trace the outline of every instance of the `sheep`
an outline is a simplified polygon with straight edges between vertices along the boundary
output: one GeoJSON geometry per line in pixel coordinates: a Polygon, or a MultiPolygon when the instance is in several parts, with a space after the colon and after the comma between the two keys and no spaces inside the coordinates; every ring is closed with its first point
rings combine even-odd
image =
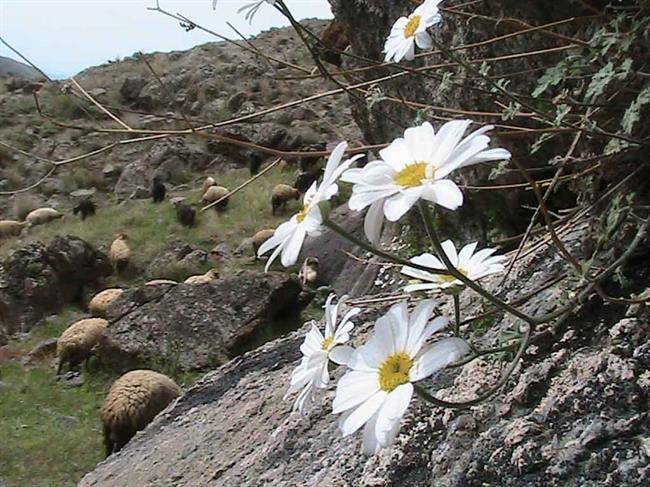
{"type": "Polygon", "coordinates": [[[83,199],[78,205],[73,208],[73,214],[76,215],[79,213],[82,221],[86,219],[89,216],[95,215],[96,207],[93,201],[89,199],[83,199]]]}
{"type": "Polygon", "coordinates": [[[132,252],[126,241],[128,235],[122,234],[118,234],[112,243],[110,248],[109,255],[110,260],[115,270],[122,272],[127,268],[131,258],[132,252]]]}
{"type": "Polygon", "coordinates": [[[57,219],[63,217],[63,215],[55,209],[47,207],[42,207],[32,211],[26,216],[25,221],[29,227],[47,223],[57,219]]]}
{"type": "Polygon", "coordinates": [[[315,48],[319,58],[329,63],[340,67],[342,63],[341,54],[349,45],[349,40],[341,22],[335,18],[324,30],[320,37],[321,43],[315,48]]]}
{"type": "MultiPolygon", "coordinates": [[[[226,188],[221,186],[211,186],[204,194],[202,198],[203,205],[208,205],[217,201],[226,196],[230,191],[226,188]]],[[[215,209],[218,211],[224,210],[228,204],[228,198],[225,199],[216,205],[215,204],[215,209]]]]}
{"type": "Polygon", "coordinates": [[[26,224],[25,222],[21,222],[10,220],[0,220],[0,239],[13,236],[19,236],[23,229],[25,228],[26,224]]]}
{"type": "Polygon", "coordinates": [[[256,153],[252,153],[249,160],[249,171],[251,176],[258,174],[260,168],[263,162],[263,159],[260,154],[256,153]]]}
{"type": "Polygon", "coordinates": [[[313,288],[317,281],[318,275],[319,262],[317,258],[313,257],[307,257],[304,261],[299,272],[299,279],[304,289],[305,288],[313,288]]]}
{"type": "Polygon", "coordinates": [[[163,410],[175,399],[181,394],[181,389],[172,379],[160,373],[149,370],[133,370],[123,375],[113,383],[100,410],[100,416],[103,427],[104,443],[107,457],[123,448],[138,431],[142,430],[163,410]]]}
{"type": "Polygon", "coordinates": [[[87,362],[92,354],[92,349],[100,340],[104,331],[108,325],[108,321],[101,318],[91,318],[78,321],[74,323],[63,332],[57,341],[57,355],[59,361],[57,371],[58,376],[62,369],[64,364],[68,363],[71,371],[84,361],[87,362]]]}
{"type": "Polygon", "coordinates": [[[183,203],[179,203],[176,208],[177,219],[182,225],[187,227],[191,227],[195,226],[196,222],[196,211],[191,207],[183,203]]]}
{"type": "Polygon", "coordinates": [[[202,193],[200,194],[204,195],[207,192],[209,188],[216,185],[216,180],[212,177],[207,177],[203,183],[202,188],[202,193]]]}
{"type": "Polygon", "coordinates": [[[154,176],[152,184],[152,194],[153,202],[156,203],[162,202],[165,199],[166,189],[165,185],[161,182],[160,176],[154,176]]]}
{"type": "Polygon", "coordinates": [[[273,236],[275,229],[264,229],[257,232],[251,237],[250,241],[253,251],[256,260],[258,258],[257,253],[261,245],[267,240],[273,236]]]}
{"type": "Polygon", "coordinates": [[[323,171],[324,170],[320,169],[314,172],[301,172],[297,177],[293,185],[294,189],[295,188],[302,194],[306,193],[307,191],[318,178],[322,175],[323,171]]]}
{"type": "Polygon", "coordinates": [[[277,184],[273,189],[271,199],[272,211],[272,215],[276,215],[277,210],[285,208],[287,203],[290,199],[294,199],[298,200],[300,196],[300,192],[295,188],[291,186],[284,184],[277,184]]]}
{"type": "Polygon", "coordinates": [[[122,288],[110,288],[102,291],[95,295],[88,304],[88,311],[95,317],[105,317],[108,307],[120,297],[124,291],[122,288]]]}
{"type": "Polygon", "coordinates": [[[211,282],[219,277],[219,273],[216,269],[212,269],[201,275],[196,275],[188,277],[184,282],[185,284],[196,285],[206,284],[211,282]]]}

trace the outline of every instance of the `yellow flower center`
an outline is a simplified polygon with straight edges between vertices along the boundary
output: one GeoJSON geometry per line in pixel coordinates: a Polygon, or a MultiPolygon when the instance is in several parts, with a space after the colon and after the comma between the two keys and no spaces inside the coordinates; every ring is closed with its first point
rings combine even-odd
{"type": "Polygon", "coordinates": [[[420,185],[422,180],[426,179],[426,171],[427,163],[423,162],[416,162],[408,165],[401,170],[394,176],[394,180],[397,185],[407,188],[418,186],[420,185]]]}
{"type": "Polygon", "coordinates": [[[410,356],[402,352],[391,354],[379,367],[379,381],[380,389],[387,392],[390,392],[400,385],[409,382],[409,372],[413,364],[413,361],[410,356]]]}
{"type": "Polygon", "coordinates": [[[322,342],[322,350],[323,350],[327,351],[331,345],[333,341],[333,337],[327,337],[329,338],[325,338],[322,342]]]}
{"type": "MultiPolygon", "coordinates": [[[[440,275],[440,273],[437,277],[439,281],[446,282],[452,282],[456,280],[455,276],[449,275],[440,275]]],[[[468,273],[463,269],[459,268],[456,269],[463,275],[467,277],[468,273]]]]}
{"type": "Polygon", "coordinates": [[[305,204],[301,211],[297,214],[297,221],[298,223],[302,223],[306,217],[308,213],[310,208],[308,204],[305,204]]]}
{"type": "Polygon", "coordinates": [[[413,37],[420,24],[421,16],[417,15],[412,15],[409,19],[407,24],[404,29],[404,34],[405,38],[413,37]]]}

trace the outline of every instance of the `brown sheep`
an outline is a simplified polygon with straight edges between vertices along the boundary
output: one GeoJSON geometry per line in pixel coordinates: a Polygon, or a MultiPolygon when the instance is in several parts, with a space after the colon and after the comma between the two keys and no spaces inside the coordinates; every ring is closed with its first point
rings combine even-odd
{"type": "Polygon", "coordinates": [[[278,184],[273,188],[271,197],[272,213],[275,216],[278,209],[285,209],[288,201],[292,199],[298,200],[300,196],[300,192],[296,189],[291,186],[284,184],[278,184]]]}
{"type": "Polygon", "coordinates": [[[19,236],[23,229],[25,228],[26,224],[25,222],[21,222],[10,220],[0,220],[0,239],[9,237],[14,236],[19,236]]]}
{"type": "Polygon", "coordinates": [[[127,235],[123,234],[118,234],[110,247],[109,256],[111,262],[115,270],[122,273],[128,266],[132,255],[132,251],[126,242],[127,235]]]}
{"type": "Polygon", "coordinates": [[[100,411],[100,416],[103,426],[104,443],[107,457],[112,453],[121,450],[137,432],[143,429],[163,410],[175,399],[181,394],[181,390],[175,382],[165,375],[149,370],[134,370],[123,375],[114,382],[109,391],[100,411]]]}
{"type": "Polygon", "coordinates": [[[216,269],[212,269],[201,275],[196,275],[188,277],[184,282],[185,284],[196,285],[205,284],[211,282],[219,277],[219,273],[216,269]]]}
{"type": "Polygon", "coordinates": [[[324,30],[320,37],[322,44],[317,46],[317,51],[321,59],[327,62],[340,67],[342,63],[341,54],[349,45],[349,40],[344,30],[342,22],[334,18],[324,30]]]}
{"type": "Polygon", "coordinates": [[[29,227],[44,224],[63,217],[61,213],[52,208],[44,207],[43,208],[39,208],[32,211],[26,216],[25,221],[29,227]]]}
{"type": "Polygon", "coordinates": [[[100,340],[104,331],[109,323],[104,319],[98,318],[82,319],[74,323],[63,332],[57,341],[57,354],[59,362],[56,375],[60,374],[64,364],[68,363],[71,371],[81,363],[88,360],[92,354],[92,349],[100,340]]]}
{"type": "Polygon", "coordinates": [[[318,274],[319,262],[317,258],[313,257],[307,257],[304,261],[299,272],[299,276],[298,276],[303,288],[313,288],[316,283],[318,278],[318,274]]]}
{"type": "Polygon", "coordinates": [[[212,177],[207,177],[203,183],[202,188],[202,195],[205,195],[209,188],[216,185],[216,180],[212,177]]]}
{"type": "Polygon", "coordinates": [[[267,240],[273,236],[275,229],[264,229],[257,232],[253,235],[250,240],[254,254],[256,260],[258,258],[257,253],[261,245],[267,240]]]}
{"type": "MultiPolygon", "coordinates": [[[[227,188],[220,186],[211,186],[204,194],[202,198],[203,205],[207,205],[215,202],[226,196],[230,192],[227,188]]],[[[227,207],[228,203],[228,197],[214,206],[217,211],[223,210],[227,207]]]]}
{"type": "Polygon", "coordinates": [[[102,291],[95,295],[88,304],[88,311],[95,317],[105,317],[107,308],[121,296],[124,290],[119,288],[110,288],[102,291]]]}

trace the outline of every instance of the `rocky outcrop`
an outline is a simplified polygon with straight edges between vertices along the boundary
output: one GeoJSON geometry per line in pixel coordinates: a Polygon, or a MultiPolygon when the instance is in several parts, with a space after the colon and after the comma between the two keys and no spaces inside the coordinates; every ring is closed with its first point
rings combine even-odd
{"type": "MultiPolygon", "coordinates": [[[[606,306],[596,299],[588,301],[558,326],[537,330],[533,343],[500,393],[472,408],[456,410],[435,408],[415,398],[403,420],[396,446],[374,457],[362,456],[360,434],[342,439],[331,412],[332,386],[305,416],[291,413],[291,401],[283,401],[291,372],[300,357],[299,348],[308,326],[235,359],[206,376],[129,443],[123,451],[108,458],[82,480],[80,486],[152,485],[270,485],[441,486],[638,485],[648,478],[647,426],[648,422],[647,399],[650,389],[648,348],[650,307],[644,304],[606,306]]],[[[468,364],[455,372],[445,372],[425,384],[446,400],[463,401],[474,397],[496,381],[506,364],[494,356],[468,364]]],[[[550,280],[562,277],[567,267],[551,250],[541,250],[519,262],[502,295],[507,300],[541,288],[550,280]]],[[[520,324],[508,316],[490,316],[486,334],[485,321],[474,322],[469,329],[481,347],[491,347],[520,324]]],[[[568,281],[538,292],[520,307],[528,313],[541,314],[557,308],[576,288],[568,281]]],[[[386,310],[384,306],[358,316],[353,342],[358,347],[367,336],[373,320],[386,310]]],[[[482,299],[468,292],[462,294],[463,317],[475,316],[483,311],[482,299]]],[[[580,246],[580,238],[575,235],[566,242],[573,252],[580,246]]],[[[440,312],[451,313],[448,298],[440,298],[440,312]]],[[[496,285],[499,276],[487,285],[496,285]]]]}
{"type": "Polygon", "coordinates": [[[111,274],[112,270],[106,255],[98,251],[82,239],[72,236],[58,236],[47,246],[39,242],[32,243],[12,253],[0,266],[0,328],[8,335],[18,332],[26,332],[45,315],[55,312],[66,303],[82,301],[87,290],[92,288],[105,277],[111,274]]]}
{"type": "Polygon", "coordinates": [[[123,294],[118,301],[108,309],[108,318],[111,323],[97,352],[100,361],[109,367],[119,370],[155,364],[177,367],[183,370],[203,369],[220,364],[257,343],[260,335],[270,334],[273,326],[282,326],[293,319],[290,312],[296,311],[300,285],[296,280],[282,273],[261,274],[254,272],[246,272],[199,285],[180,284],[173,286],[146,286],[123,294]]]}

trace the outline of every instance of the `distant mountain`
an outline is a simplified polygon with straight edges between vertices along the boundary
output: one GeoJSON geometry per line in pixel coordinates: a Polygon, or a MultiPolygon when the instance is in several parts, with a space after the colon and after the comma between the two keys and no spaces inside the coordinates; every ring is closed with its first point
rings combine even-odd
{"type": "Polygon", "coordinates": [[[0,78],[15,77],[23,78],[33,80],[38,80],[43,79],[43,76],[35,69],[28,65],[7,57],[0,56],[0,78]]]}

